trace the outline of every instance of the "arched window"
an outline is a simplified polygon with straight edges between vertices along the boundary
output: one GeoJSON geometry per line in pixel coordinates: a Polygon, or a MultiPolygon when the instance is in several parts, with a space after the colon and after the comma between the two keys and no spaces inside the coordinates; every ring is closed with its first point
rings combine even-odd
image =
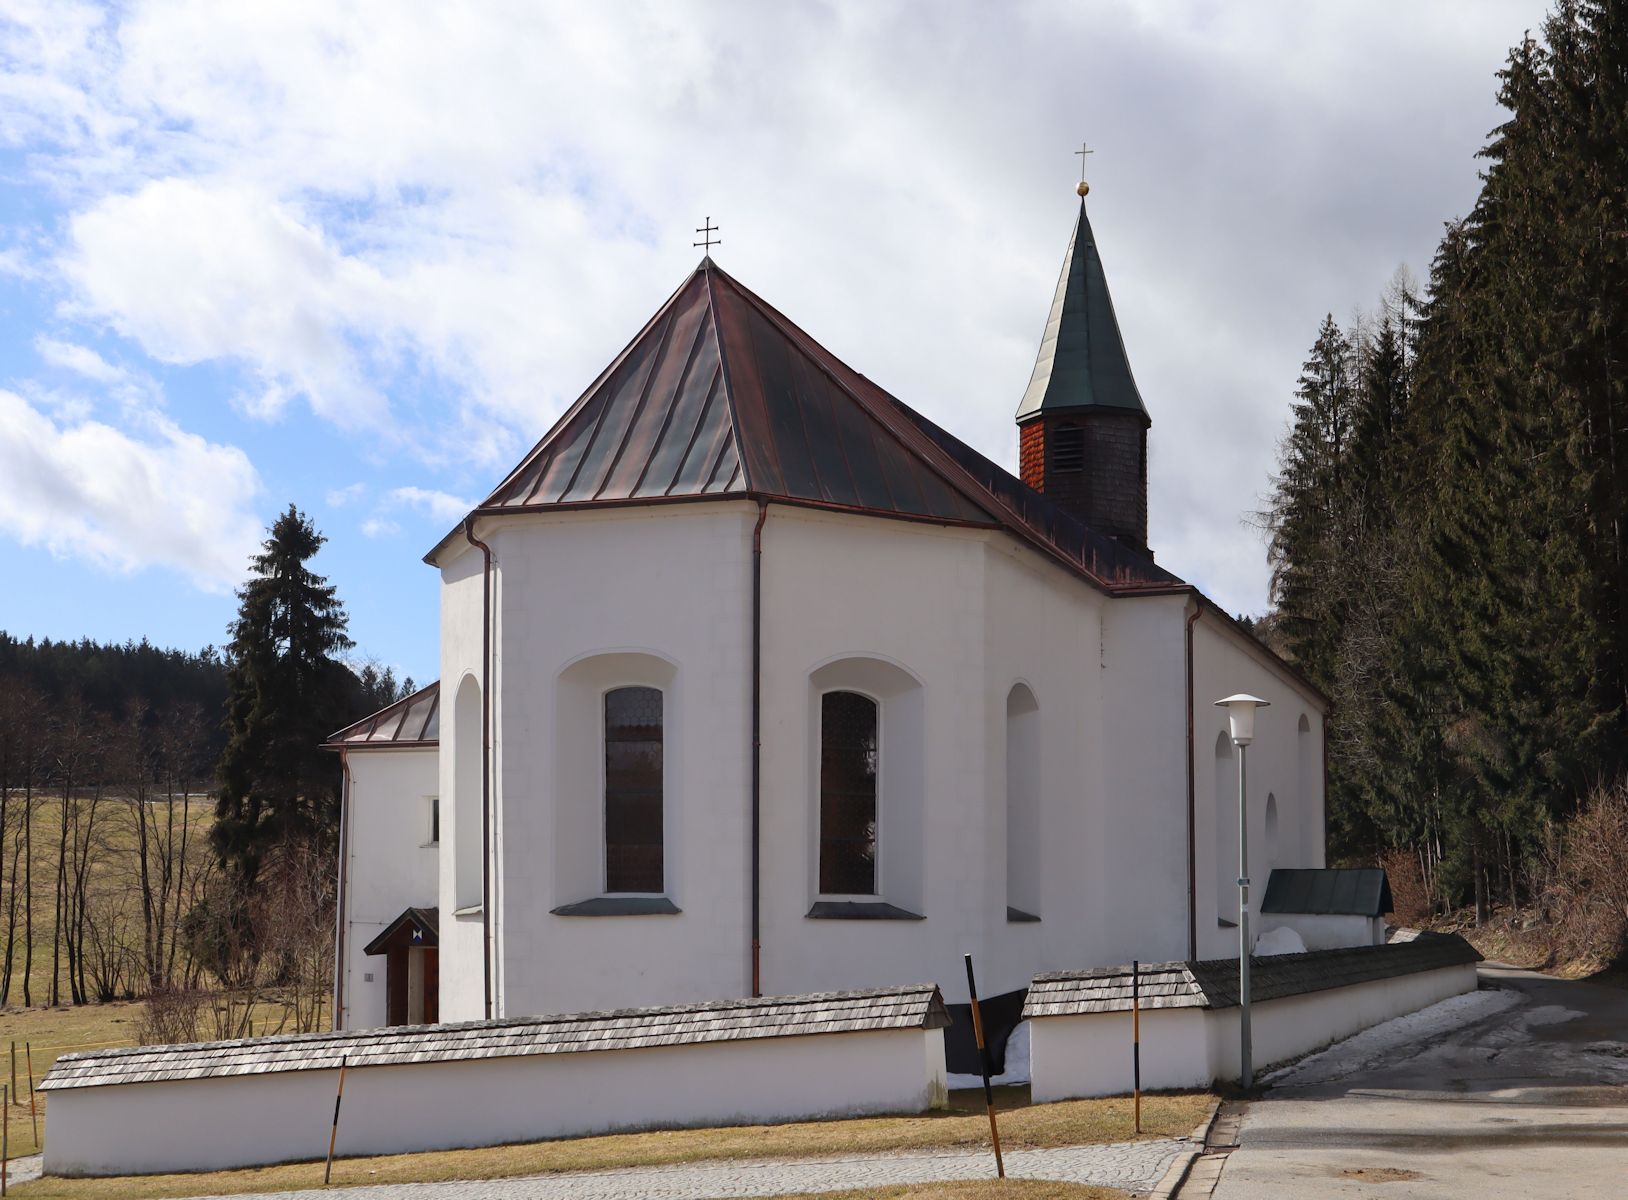
{"type": "Polygon", "coordinates": [[[1040,848],[1041,844],[1039,766],[1038,705],[1030,688],[1020,683],[1011,688],[1006,705],[1006,858],[1008,919],[1026,919],[1040,916],[1040,848]]]}
{"type": "Polygon", "coordinates": [[[879,707],[874,699],[852,691],[829,691],[821,696],[820,750],[819,891],[826,895],[874,895],[878,893],[876,872],[878,832],[879,707]]]}
{"type": "Polygon", "coordinates": [[[1050,439],[1051,471],[1062,473],[1076,473],[1084,470],[1085,462],[1084,428],[1070,422],[1061,422],[1053,428],[1050,439]]]}
{"type": "Polygon", "coordinates": [[[459,909],[471,909],[483,904],[482,864],[483,858],[482,800],[482,735],[480,686],[473,676],[466,676],[459,685],[454,702],[454,845],[453,878],[455,907],[459,909]]]}
{"type": "Polygon", "coordinates": [[[604,804],[605,892],[661,894],[664,890],[663,831],[663,693],[654,687],[635,686],[612,689],[604,695],[604,804]]]}
{"type": "Polygon", "coordinates": [[[1214,795],[1217,901],[1218,920],[1236,923],[1239,913],[1238,877],[1239,841],[1237,781],[1233,746],[1227,733],[1222,731],[1215,742],[1214,795]]]}

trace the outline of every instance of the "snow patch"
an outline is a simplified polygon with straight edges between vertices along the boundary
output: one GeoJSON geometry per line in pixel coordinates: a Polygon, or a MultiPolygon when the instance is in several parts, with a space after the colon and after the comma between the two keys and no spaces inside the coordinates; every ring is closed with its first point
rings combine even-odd
{"type": "Polygon", "coordinates": [[[1262,932],[1257,939],[1253,952],[1253,957],[1262,957],[1306,952],[1307,948],[1300,934],[1290,927],[1278,927],[1262,932]]]}
{"type": "Polygon", "coordinates": [[[1573,1010],[1557,1005],[1547,1005],[1537,1007],[1521,1015],[1522,1024],[1529,1026],[1540,1026],[1564,1023],[1585,1016],[1583,1012],[1573,1010]]]}
{"type": "Polygon", "coordinates": [[[1462,1026],[1506,1010],[1524,1002],[1517,992],[1500,989],[1463,993],[1417,1011],[1375,1025],[1306,1058],[1264,1076],[1262,1081],[1279,1086],[1302,1086],[1334,1081],[1373,1065],[1414,1042],[1442,1035],[1462,1026]]]}
{"type": "MultiPolygon", "coordinates": [[[[1030,1052],[1030,1023],[1022,1020],[1009,1035],[1005,1055],[1005,1070],[1000,1074],[991,1078],[991,1086],[1026,1083],[1031,1081],[1030,1052]]],[[[947,1073],[946,1081],[948,1089],[982,1088],[981,1074],[947,1073]]]]}

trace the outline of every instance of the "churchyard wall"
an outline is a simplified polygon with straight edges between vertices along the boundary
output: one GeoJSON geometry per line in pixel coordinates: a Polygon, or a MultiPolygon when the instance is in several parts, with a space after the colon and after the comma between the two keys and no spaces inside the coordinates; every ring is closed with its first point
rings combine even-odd
{"type": "MultiPolygon", "coordinates": [[[[1257,1076],[1266,1069],[1335,1042],[1376,1024],[1477,988],[1476,969],[1472,963],[1255,1003],[1252,1007],[1253,1063],[1257,1076]]],[[[1126,1093],[1132,1083],[1132,1015],[1128,1010],[1030,1018],[1032,1095],[1035,1102],[1126,1093]]],[[[1240,1056],[1238,1007],[1145,1009],[1141,1015],[1142,1087],[1148,1089],[1207,1087],[1216,1081],[1237,1080],[1240,1056]]]]}
{"type": "MultiPolygon", "coordinates": [[[[744,1124],[922,1111],[945,1100],[942,1030],[917,1028],[632,1049],[361,1067],[347,1070],[335,1149],[341,1157],[471,1147],[648,1128],[744,1124]]],[[[305,1070],[54,1090],[44,1169],[58,1175],[131,1174],[225,1169],[322,1158],[327,1148],[338,1076],[335,1070],[305,1070]]]]}

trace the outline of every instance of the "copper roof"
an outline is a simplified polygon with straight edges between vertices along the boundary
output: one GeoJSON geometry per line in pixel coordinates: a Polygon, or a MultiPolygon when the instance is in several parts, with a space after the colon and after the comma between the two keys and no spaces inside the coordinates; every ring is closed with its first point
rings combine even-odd
{"type": "Polygon", "coordinates": [[[329,736],[325,744],[329,747],[349,749],[438,744],[439,730],[439,685],[438,681],[329,736]]]}
{"type": "Polygon", "coordinates": [[[881,516],[1007,530],[1107,590],[1183,587],[1182,582],[1147,557],[1089,529],[999,467],[853,370],[707,258],[571,408],[474,512],[479,516],[593,505],[746,497],[881,516]]]}

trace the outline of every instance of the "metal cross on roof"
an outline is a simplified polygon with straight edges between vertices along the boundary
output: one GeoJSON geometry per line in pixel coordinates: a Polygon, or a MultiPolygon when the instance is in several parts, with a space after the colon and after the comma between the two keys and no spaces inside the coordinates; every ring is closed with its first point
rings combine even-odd
{"type": "Polygon", "coordinates": [[[1083,142],[1080,150],[1074,152],[1075,155],[1081,157],[1081,183],[1085,183],[1085,173],[1086,169],[1085,156],[1095,152],[1087,148],[1087,144],[1083,142]]]}
{"type": "Polygon", "coordinates": [[[704,247],[709,254],[711,246],[715,244],[721,244],[721,239],[714,239],[712,235],[719,231],[719,227],[712,224],[709,216],[704,219],[703,227],[697,227],[695,231],[703,233],[704,241],[692,243],[693,246],[704,247]]]}

